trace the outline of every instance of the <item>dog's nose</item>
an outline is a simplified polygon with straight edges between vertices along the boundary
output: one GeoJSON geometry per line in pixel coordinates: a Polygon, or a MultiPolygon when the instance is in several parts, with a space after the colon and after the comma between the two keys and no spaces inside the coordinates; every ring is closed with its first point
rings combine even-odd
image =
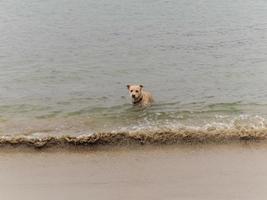
{"type": "Polygon", "coordinates": [[[132,97],[135,98],[135,95],[133,93],[132,97]]]}

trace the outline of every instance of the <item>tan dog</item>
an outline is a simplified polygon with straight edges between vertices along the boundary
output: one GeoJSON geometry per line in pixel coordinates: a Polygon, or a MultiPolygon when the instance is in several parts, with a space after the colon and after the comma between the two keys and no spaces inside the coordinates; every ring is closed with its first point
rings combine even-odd
{"type": "Polygon", "coordinates": [[[143,85],[127,85],[127,87],[131,97],[132,97],[132,101],[133,105],[146,106],[148,106],[152,104],[153,102],[154,101],[152,96],[151,93],[147,92],[143,90],[143,85]]]}

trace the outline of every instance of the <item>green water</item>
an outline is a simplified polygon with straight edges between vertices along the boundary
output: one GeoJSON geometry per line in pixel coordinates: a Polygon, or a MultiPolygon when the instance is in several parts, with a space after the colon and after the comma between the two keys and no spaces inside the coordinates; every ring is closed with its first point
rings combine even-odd
{"type": "Polygon", "coordinates": [[[96,1],[70,0],[27,1],[11,0],[0,3],[0,134],[30,134],[34,133],[65,134],[78,134],[105,131],[152,129],[186,127],[232,127],[241,122],[242,126],[265,127],[267,99],[267,2],[247,0],[233,1],[206,0],[196,1],[182,1],[168,0],[164,1],[138,0],[117,1],[105,0],[96,1]],[[126,85],[132,83],[143,84],[147,90],[153,93],[156,102],[153,107],[144,110],[131,107],[131,100],[128,96],[126,85]]]}

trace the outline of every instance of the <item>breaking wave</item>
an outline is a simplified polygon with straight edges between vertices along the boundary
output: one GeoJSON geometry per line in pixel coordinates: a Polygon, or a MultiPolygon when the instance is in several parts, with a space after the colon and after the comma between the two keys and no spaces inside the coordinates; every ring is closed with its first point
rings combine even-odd
{"type": "Polygon", "coordinates": [[[247,129],[243,127],[239,129],[237,128],[233,129],[225,128],[221,128],[217,129],[213,127],[208,127],[201,129],[191,127],[193,128],[166,129],[150,131],[150,130],[121,132],[108,132],[89,134],[84,134],[76,136],[67,135],[55,136],[41,136],[37,134],[29,135],[5,136],[0,136],[0,147],[13,146],[25,146],[37,148],[57,147],[80,146],[87,146],[112,145],[123,145],[138,144],[142,145],[149,144],[185,144],[218,143],[230,143],[244,141],[259,141],[266,140],[267,136],[267,128],[249,128],[247,129]]]}
{"type": "MultiPolygon", "coordinates": [[[[43,121],[33,121],[30,123],[17,124],[15,133],[6,134],[2,133],[0,137],[0,147],[6,147],[10,146],[14,147],[23,146],[37,148],[59,147],[63,149],[66,147],[84,147],[139,144],[139,145],[156,144],[192,144],[213,143],[217,144],[222,143],[228,143],[248,141],[263,141],[267,139],[267,124],[264,116],[239,115],[235,117],[231,116],[218,114],[210,118],[205,118],[197,123],[195,119],[186,121],[180,119],[172,119],[169,117],[157,119],[153,118],[141,118],[141,120],[120,126],[113,121],[112,126],[105,128],[103,125],[101,129],[90,129],[94,120],[90,119],[78,118],[72,118],[68,120],[47,120],[42,124],[43,121]],[[28,127],[31,124],[31,128],[28,127]]],[[[8,126],[2,126],[2,130],[11,130],[10,127],[15,127],[15,123],[8,126]]]]}

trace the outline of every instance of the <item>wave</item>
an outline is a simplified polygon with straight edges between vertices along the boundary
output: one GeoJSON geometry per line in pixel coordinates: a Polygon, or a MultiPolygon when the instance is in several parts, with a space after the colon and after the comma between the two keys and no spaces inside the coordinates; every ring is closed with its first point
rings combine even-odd
{"type": "Polygon", "coordinates": [[[259,141],[266,140],[267,136],[267,129],[266,116],[252,115],[245,114],[237,115],[227,115],[219,113],[208,115],[198,115],[194,114],[187,118],[176,113],[145,112],[136,111],[131,113],[127,117],[115,116],[112,118],[105,116],[101,118],[97,117],[73,117],[65,118],[43,119],[19,121],[4,121],[0,123],[0,130],[2,137],[0,134],[0,147],[14,146],[12,147],[23,146],[43,149],[41,148],[57,147],[64,148],[70,146],[81,146],[120,145],[138,144],[142,145],[151,144],[187,144],[210,143],[227,143],[245,141],[259,141]]]}
{"type": "Polygon", "coordinates": [[[259,141],[266,140],[267,136],[267,128],[255,129],[252,128],[248,129],[222,129],[218,130],[214,129],[208,129],[202,130],[191,128],[182,128],[175,130],[144,131],[128,132],[115,132],[97,133],[86,135],[87,134],[76,136],[47,136],[37,137],[33,135],[7,136],[0,136],[0,147],[13,146],[24,146],[38,148],[58,147],[77,146],[87,146],[110,145],[123,145],[138,144],[142,145],[149,144],[185,144],[218,143],[228,143],[242,141],[259,141]]]}

